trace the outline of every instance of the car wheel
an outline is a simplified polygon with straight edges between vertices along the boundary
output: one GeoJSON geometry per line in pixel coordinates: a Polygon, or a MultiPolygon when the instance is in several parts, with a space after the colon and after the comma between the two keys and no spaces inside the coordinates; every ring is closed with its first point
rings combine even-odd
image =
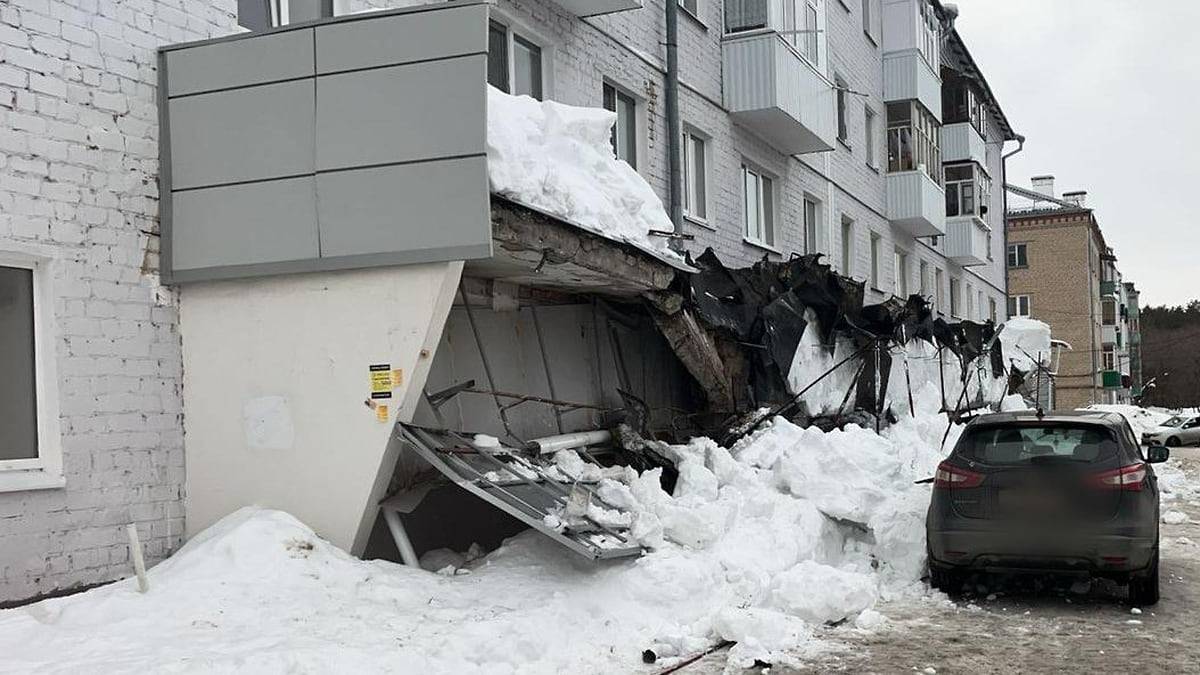
{"type": "Polygon", "coordinates": [[[1147,606],[1156,604],[1160,598],[1159,573],[1159,554],[1156,546],[1155,552],[1149,565],[1146,570],[1131,577],[1129,584],[1129,600],[1135,606],[1147,606]]]}
{"type": "Polygon", "coordinates": [[[937,567],[931,565],[929,569],[930,573],[930,583],[933,588],[951,595],[956,595],[962,592],[963,584],[963,573],[956,571],[937,567]]]}
{"type": "Polygon", "coordinates": [[[1167,439],[1165,444],[1169,447],[1176,447],[1180,446],[1180,438],[1173,436],[1167,439]]]}

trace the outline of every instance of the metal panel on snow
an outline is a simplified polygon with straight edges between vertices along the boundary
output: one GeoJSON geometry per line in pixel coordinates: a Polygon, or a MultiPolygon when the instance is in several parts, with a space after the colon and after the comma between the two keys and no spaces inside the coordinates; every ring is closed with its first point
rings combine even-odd
{"type": "Polygon", "coordinates": [[[490,254],[490,235],[489,196],[486,190],[463,190],[462,185],[477,185],[486,180],[486,157],[470,157],[458,159],[398,165],[318,174],[317,181],[322,256],[355,256],[392,252],[407,254],[409,262],[422,262],[436,259],[439,250],[453,250],[459,258],[484,257],[490,254]]]}
{"type": "Polygon", "coordinates": [[[417,12],[370,19],[327,24],[316,27],[316,68],[318,74],[432,60],[476,53],[486,53],[486,37],[488,10],[485,4],[417,12]]]}
{"type": "Polygon", "coordinates": [[[486,119],[479,112],[486,109],[486,88],[479,84],[486,79],[486,56],[478,55],[414,65],[399,66],[317,77],[316,162],[318,170],[414,161],[475,154],[486,146],[486,119]]]}
{"type": "Polygon", "coordinates": [[[176,190],[313,173],[314,81],[309,79],[177,98],[170,101],[172,188],[176,190]]]}
{"type": "Polygon", "coordinates": [[[318,257],[319,249],[315,212],[311,207],[314,191],[314,177],[299,178],[185,191],[174,195],[174,235],[171,245],[175,271],[180,272],[208,268],[302,260],[318,257]]]}
{"type": "Polygon", "coordinates": [[[252,39],[227,40],[166,52],[166,66],[170,74],[167,91],[169,96],[174,97],[189,94],[312,76],[314,72],[313,36],[311,30],[295,30],[254,36],[252,39]]]}

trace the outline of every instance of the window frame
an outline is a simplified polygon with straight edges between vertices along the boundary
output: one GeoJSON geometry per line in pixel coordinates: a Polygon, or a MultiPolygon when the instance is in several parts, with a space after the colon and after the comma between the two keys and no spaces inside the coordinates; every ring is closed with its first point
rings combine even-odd
{"type": "Polygon", "coordinates": [[[745,242],[777,252],[775,226],[777,217],[776,178],[751,162],[743,160],[740,171],[742,200],[743,237],[745,242]],[[766,236],[757,236],[751,232],[750,214],[746,206],[749,202],[747,191],[747,181],[749,176],[754,176],[756,183],[756,212],[758,219],[756,230],[758,235],[766,234],[766,236]]]}
{"type": "Polygon", "coordinates": [[[688,125],[684,125],[683,136],[683,214],[688,220],[707,226],[709,222],[710,198],[712,191],[711,174],[711,138],[688,125]],[[693,180],[695,172],[693,164],[696,156],[695,146],[697,142],[701,145],[703,166],[700,185],[703,192],[702,209],[703,213],[697,214],[694,201],[696,184],[693,180]]]}
{"type": "Polygon", "coordinates": [[[678,6],[694,18],[700,20],[700,14],[701,0],[677,0],[678,6]]]}
{"type": "Polygon", "coordinates": [[[854,231],[855,221],[847,215],[843,214],[841,220],[841,253],[842,273],[846,276],[853,278],[854,256],[855,248],[854,231]]]}
{"type": "Polygon", "coordinates": [[[56,261],[49,253],[36,250],[0,250],[0,266],[31,270],[33,289],[32,297],[37,437],[37,458],[0,460],[0,492],[61,488],[65,486],[63,467],[56,350],[57,331],[54,319],[54,296],[53,289],[56,261]]]}
{"type": "Polygon", "coordinates": [[[963,318],[960,313],[962,309],[962,281],[952,276],[949,278],[949,289],[950,293],[949,302],[949,316],[956,318],[963,318]]]}
{"type": "MultiPolygon", "coordinates": [[[[549,99],[549,52],[545,41],[538,36],[493,10],[488,26],[489,36],[494,28],[503,28],[505,36],[504,54],[505,58],[505,87],[499,89],[510,95],[523,95],[514,93],[516,78],[516,47],[518,40],[528,47],[536,48],[538,52],[537,96],[529,95],[536,100],[543,101],[549,99]]],[[[491,51],[489,38],[489,59],[491,51]]]]}
{"type": "Polygon", "coordinates": [[[877,136],[876,127],[878,118],[878,114],[870,105],[864,104],[864,135],[865,163],[873,170],[878,171],[879,167],[877,147],[877,136]]]}
{"type": "Polygon", "coordinates": [[[848,86],[840,75],[834,74],[834,82],[836,94],[836,109],[837,139],[844,145],[849,147],[849,120],[848,101],[847,97],[848,93],[848,86]]]}
{"type": "Polygon", "coordinates": [[[924,164],[924,172],[937,184],[942,184],[942,166],[940,142],[940,124],[935,116],[916,100],[886,103],[887,129],[887,173],[919,171],[924,164]],[[901,112],[907,115],[901,119],[901,112]],[[906,157],[911,166],[906,163],[906,157]]]}
{"type": "Polygon", "coordinates": [[[635,171],[639,170],[639,161],[643,152],[641,141],[643,125],[642,120],[642,100],[631,91],[606,78],[602,82],[602,107],[616,114],[618,118],[611,133],[613,151],[616,158],[629,164],[635,171]],[[627,138],[628,144],[622,142],[622,114],[621,109],[622,99],[626,99],[631,107],[630,114],[633,127],[632,132],[632,138],[627,138]],[[633,162],[621,156],[620,149],[624,147],[633,153],[633,162]],[[609,108],[608,93],[610,89],[613,93],[613,108],[609,108]]]}
{"type": "Polygon", "coordinates": [[[935,307],[940,314],[945,314],[945,295],[943,290],[945,273],[943,269],[939,267],[934,267],[934,285],[935,307]]]}
{"type": "Polygon", "coordinates": [[[876,32],[876,19],[877,11],[875,5],[876,0],[862,0],[861,6],[862,18],[862,26],[863,32],[874,45],[878,46],[878,36],[876,32]]]}
{"type": "Polygon", "coordinates": [[[806,193],[802,200],[802,234],[805,254],[811,254],[819,252],[819,230],[821,223],[821,201],[815,197],[806,193]]]}
{"type": "Polygon", "coordinates": [[[1031,296],[1025,294],[1009,295],[1009,304],[1008,311],[1010,318],[1024,318],[1031,317],[1031,296]],[[1023,311],[1022,304],[1024,305],[1023,311]]]}
{"type": "Polygon", "coordinates": [[[882,237],[879,233],[872,231],[870,235],[870,252],[871,256],[870,265],[870,275],[869,284],[872,289],[882,292],[881,265],[881,255],[882,237]]]}
{"type": "Polygon", "coordinates": [[[1028,244],[1024,242],[1009,243],[1007,247],[1006,256],[1006,264],[1008,269],[1019,269],[1028,267],[1028,244]]]}

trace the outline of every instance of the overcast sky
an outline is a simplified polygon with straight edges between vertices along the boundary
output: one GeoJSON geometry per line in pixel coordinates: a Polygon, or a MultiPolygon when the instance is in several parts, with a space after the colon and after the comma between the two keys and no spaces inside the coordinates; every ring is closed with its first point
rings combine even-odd
{"type": "Polygon", "coordinates": [[[1057,193],[1084,189],[1126,281],[1134,281],[1142,294],[1141,305],[1181,304],[1200,297],[1200,226],[1195,215],[1200,197],[1200,126],[1197,116],[1200,93],[1200,33],[1200,0],[1160,0],[1151,3],[1128,0],[957,0],[960,15],[956,25],[1014,129],[1027,138],[1025,150],[1008,161],[1008,181],[1028,188],[1031,175],[1053,174],[1057,193]]]}

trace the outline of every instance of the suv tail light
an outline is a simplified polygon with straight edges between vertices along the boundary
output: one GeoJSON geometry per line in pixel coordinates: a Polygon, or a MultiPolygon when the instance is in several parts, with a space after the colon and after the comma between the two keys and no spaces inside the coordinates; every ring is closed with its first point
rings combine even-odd
{"type": "Polygon", "coordinates": [[[1092,480],[1094,485],[1103,489],[1134,491],[1141,491],[1148,473],[1147,465],[1139,463],[1093,475],[1092,480]]]}
{"type": "Polygon", "coordinates": [[[977,487],[983,483],[985,476],[981,474],[947,464],[943,461],[938,467],[935,474],[934,488],[944,489],[957,488],[972,488],[977,487]]]}

